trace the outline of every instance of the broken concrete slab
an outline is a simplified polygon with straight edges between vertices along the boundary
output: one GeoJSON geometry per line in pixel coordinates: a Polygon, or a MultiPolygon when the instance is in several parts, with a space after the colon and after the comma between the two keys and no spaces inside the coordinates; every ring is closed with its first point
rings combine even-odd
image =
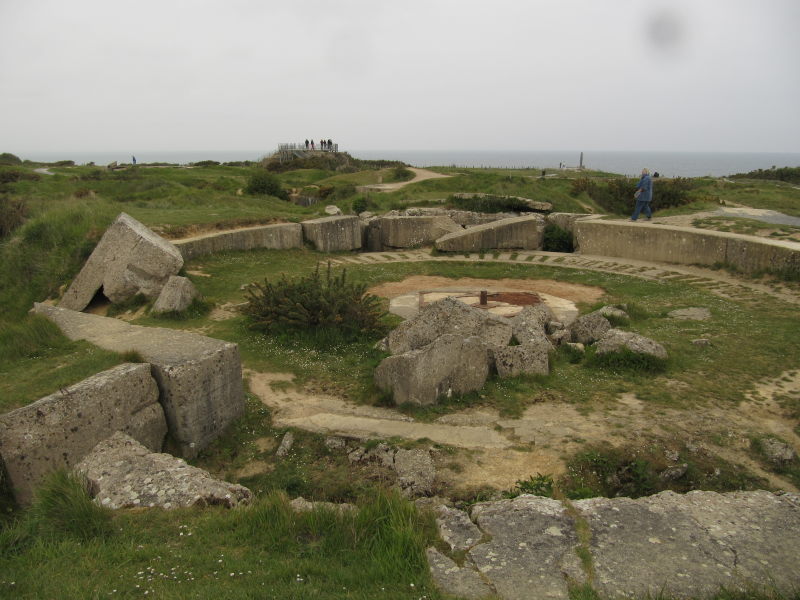
{"type": "Polygon", "coordinates": [[[414,248],[432,244],[439,238],[450,233],[463,231],[462,227],[446,216],[384,216],[377,219],[377,226],[380,230],[379,234],[382,250],[400,248],[414,248]]]}
{"type": "Polygon", "coordinates": [[[442,540],[447,544],[451,552],[467,551],[483,540],[483,534],[473,522],[465,511],[460,510],[443,505],[439,505],[435,510],[437,527],[442,540]]]}
{"type": "Polygon", "coordinates": [[[499,597],[505,600],[528,600],[532,598],[551,598],[568,600],[569,596],[565,573],[574,575],[578,580],[582,576],[577,562],[576,549],[578,541],[573,522],[560,502],[552,499],[527,495],[523,495],[513,499],[476,504],[472,507],[471,516],[482,532],[489,537],[489,541],[476,545],[468,551],[467,555],[483,575],[491,581],[499,597]]]}
{"type": "Polygon", "coordinates": [[[426,305],[412,317],[402,323],[389,334],[387,341],[389,351],[393,354],[399,354],[426,346],[442,335],[448,333],[456,334],[463,337],[476,336],[483,340],[487,347],[505,347],[512,337],[512,327],[508,320],[479,309],[467,305],[453,298],[445,298],[436,302],[426,305]]]}
{"type": "Polygon", "coordinates": [[[525,306],[511,321],[513,336],[519,343],[523,344],[527,342],[537,341],[546,338],[547,328],[548,323],[553,322],[554,316],[550,308],[544,304],[536,304],[538,305],[525,306]]]}
{"type": "Polygon", "coordinates": [[[549,375],[549,353],[553,348],[552,344],[544,337],[515,346],[508,346],[504,348],[499,348],[492,351],[495,367],[500,378],[513,377],[524,374],[529,375],[549,375]]]}
{"type": "Polygon", "coordinates": [[[666,349],[659,343],[651,339],[636,333],[613,328],[603,334],[596,344],[596,354],[601,355],[620,351],[625,349],[635,354],[649,355],[662,360],[666,360],[668,356],[666,349]]]}
{"type": "Polygon", "coordinates": [[[243,228],[235,230],[209,233],[173,242],[185,260],[224,251],[244,251],[256,249],[290,249],[303,247],[303,235],[302,226],[298,223],[282,223],[276,224],[243,228]]]}
{"type": "Polygon", "coordinates": [[[160,314],[172,312],[182,312],[188,308],[195,299],[201,296],[194,285],[188,278],[180,276],[170,276],[163,288],[152,308],[151,313],[156,314],[160,314]]]}
{"type": "Polygon", "coordinates": [[[579,317],[569,326],[570,337],[569,341],[580,343],[586,345],[591,344],[598,340],[612,327],[608,319],[596,311],[579,317]]]}
{"type": "Polygon", "coordinates": [[[230,424],[244,413],[244,397],[239,350],[235,344],[184,331],[162,328],[135,326],[120,320],[83,313],[37,303],[33,310],[57,324],[69,339],[83,339],[103,348],[117,352],[136,351],[149,363],[160,390],[160,401],[163,406],[172,440],[178,444],[181,456],[191,458],[217,438],[230,424]]]}
{"type": "Polygon", "coordinates": [[[490,585],[486,583],[479,573],[469,566],[460,567],[457,563],[431,546],[426,551],[430,572],[435,585],[440,589],[445,591],[450,595],[468,600],[479,600],[495,596],[495,592],[490,585]]]}
{"type": "Polygon", "coordinates": [[[97,504],[111,509],[134,508],[152,508],[173,509],[181,507],[219,505],[229,508],[249,502],[252,496],[250,490],[242,486],[215,479],[206,471],[189,465],[183,460],[168,454],[152,452],[124,433],[118,432],[108,439],[100,442],[74,469],[86,478],[89,491],[97,504]]]}
{"type": "Polygon", "coordinates": [[[122,302],[140,293],[151,299],[156,298],[171,275],[176,275],[183,265],[183,258],[177,248],[125,213],[121,213],[104,234],[79,273],[68,288],[58,305],[64,308],[81,311],[88,305],[100,289],[111,302],[122,302]]]}
{"type": "Polygon", "coordinates": [[[308,220],[301,223],[305,240],[311,243],[317,251],[330,252],[354,250],[361,248],[361,231],[358,217],[354,215],[344,215],[340,216],[332,216],[308,220]]]}
{"type": "Polygon", "coordinates": [[[483,250],[504,249],[540,250],[542,247],[545,224],[544,218],[538,214],[500,220],[466,229],[462,232],[457,232],[446,235],[436,240],[435,245],[438,250],[448,252],[478,252],[483,250]]]}
{"type": "Polygon", "coordinates": [[[429,450],[417,448],[413,449],[400,449],[396,450],[393,467],[397,474],[397,482],[402,490],[409,496],[429,495],[433,492],[436,470],[429,450]]]}
{"type": "Polygon", "coordinates": [[[164,412],[158,401],[158,389],[148,364],[127,363],[99,373],[26,406],[0,416],[0,453],[17,502],[22,505],[30,504],[35,489],[48,474],[60,468],[70,468],[83,458],[96,444],[119,430],[126,432],[152,450],[160,450],[167,430],[164,412]]]}
{"type": "Polygon", "coordinates": [[[439,337],[432,343],[422,348],[386,358],[377,367],[374,374],[375,383],[379,389],[391,393],[396,404],[411,403],[421,405],[429,405],[435,403],[438,398],[455,394],[462,394],[480,389],[484,384],[489,373],[489,362],[487,349],[482,341],[476,337],[465,338],[455,334],[446,334],[439,337]]]}

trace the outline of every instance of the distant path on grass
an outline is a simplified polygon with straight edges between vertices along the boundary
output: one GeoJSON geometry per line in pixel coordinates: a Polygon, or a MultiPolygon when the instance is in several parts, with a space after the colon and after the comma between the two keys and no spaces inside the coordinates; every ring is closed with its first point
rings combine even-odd
{"type": "Polygon", "coordinates": [[[443,178],[451,177],[451,175],[447,175],[424,169],[412,167],[407,168],[414,173],[415,177],[409,181],[383,184],[374,184],[363,186],[359,186],[361,189],[382,192],[389,191],[395,191],[407,185],[430,179],[443,178]]]}

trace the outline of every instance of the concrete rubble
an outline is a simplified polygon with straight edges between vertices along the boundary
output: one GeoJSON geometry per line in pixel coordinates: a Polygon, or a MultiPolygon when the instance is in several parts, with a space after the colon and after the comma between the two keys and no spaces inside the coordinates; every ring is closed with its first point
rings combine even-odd
{"type": "Polygon", "coordinates": [[[167,431],[167,425],[162,407],[158,401],[158,388],[148,364],[127,363],[99,373],[33,403],[0,416],[0,454],[17,501],[21,505],[30,504],[35,489],[48,474],[60,468],[70,468],[86,456],[95,445],[120,430],[125,432],[153,451],[160,451],[167,431]]]}
{"type": "Polygon", "coordinates": [[[176,275],[183,265],[183,258],[177,248],[125,213],[121,213],[104,234],[79,273],[66,291],[59,304],[63,308],[80,311],[84,309],[101,289],[104,296],[113,302],[120,303],[140,293],[150,299],[156,298],[171,275],[176,275]]]}
{"type": "Polygon", "coordinates": [[[436,240],[435,246],[438,250],[448,252],[477,252],[488,249],[509,250],[541,250],[543,242],[545,223],[543,215],[534,214],[525,216],[504,219],[469,228],[463,231],[448,234],[436,240]]]}
{"type": "Polygon", "coordinates": [[[636,333],[613,328],[605,332],[595,345],[597,355],[601,355],[620,351],[625,349],[635,354],[649,355],[662,360],[666,360],[668,356],[666,349],[659,343],[651,339],[636,333]]]}
{"type": "Polygon", "coordinates": [[[33,310],[57,324],[68,338],[86,340],[105,349],[117,352],[135,351],[152,366],[152,373],[159,386],[159,400],[164,409],[171,437],[178,446],[178,452],[185,458],[192,458],[221,434],[230,424],[244,413],[244,396],[239,349],[235,344],[184,331],[163,328],[135,326],[117,319],[102,317],[37,303],[33,310]]]}
{"type": "Polygon", "coordinates": [[[229,508],[250,502],[251,492],[245,487],[216,479],[204,470],[188,465],[185,461],[168,454],[154,453],[123,433],[117,432],[108,439],[99,443],[74,469],[86,479],[89,492],[97,504],[113,509],[132,508],[153,508],[172,509],[182,507],[219,505],[229,508]]]}
{"type": "Polygon", "coordinates": [[[180,276],[170,276],[159,295],[151,310],[153,314],[176,312],[182,312],[188,308],[195,299],[201,296],[194,285],[188,278],[180,276]]]}

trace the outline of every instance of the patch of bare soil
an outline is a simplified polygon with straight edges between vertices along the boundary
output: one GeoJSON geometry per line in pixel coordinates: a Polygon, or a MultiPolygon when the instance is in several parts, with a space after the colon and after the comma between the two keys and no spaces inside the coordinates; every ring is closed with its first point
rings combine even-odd
{"type": "Polygon", "coordinates": [[[209,319],[213,321],[221,321],[230,319],[236,317],[239,313],[237,309],[246,303],[226,303],[215,307],[214,306],[209,315],[209,319]]]}
{"type": "Polygon", "coordinates": [[[632,394],[623,394],[615,402],[596,407],[588,413],[579,411],[573,404],[557,401],[539,402],[528,407],[520,418],[503,418],[492,408],[474,408],[443,416],[432,423],[418,422],[394,409],[360,405],[327,394],[311,393],[294,386],[292,374],[249,372],[250,389],[272,410],[275,424],[355,439],[398,438],[409,440],[427,439],[451,448],[436,454],[435,460],[439,479],[444,489],[455,492],[489,486],[499,489],[510,489],[518,481],[540,473],[557,477],[565,472],[565,460],[583,447],[608,443],[617,446],[659,439],[675,440],[735,463],[742,464],[777,488],[797,492],[793,485],[779,476],[764,469],[749,453],[749,435],[774,434],[800,448],[800,440],[778,402],[780,396],[800,392],[800,371],[793,372],[759,386],[754,392],[754,399],[739,406],[705,406],[696,410],[673,409],[645,403],[632,394]]]}
{"type": "Polygon", "coordinates": [[[413,291],[446,288],[486,290],[490,292],[539,292],[567,299],[573,302],[592,303],[596,302],[605,295],[605,290],[598,287],[552,280],[524,279],[495,279],[463,278],[455,279],[438,276],[411,276],[397,282],[387,282],[374,286],[368,290],[369,293],[391,299],[413,291]]]}

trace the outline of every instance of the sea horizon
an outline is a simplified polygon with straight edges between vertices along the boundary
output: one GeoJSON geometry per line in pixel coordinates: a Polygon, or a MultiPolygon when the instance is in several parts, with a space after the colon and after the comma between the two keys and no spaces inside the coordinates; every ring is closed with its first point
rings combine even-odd
{"type": "MultiPolygon", "coordinates": [[[[706,176],[719,177],[774,167],[800,167],[800,152],[720,152],[628,151],[541,151],[460,149],[448,150],[369,150],[351,149],[339,147],[356,158],[398,160],[415,167],[450,166],[468,168],[531,168],[535,169],[572,168],[578,167],[583,153],[583,166],[589,169],[635,177],[645,168],[666,177],[695,177],[706,176]]],[[[135,155],[137,163],[166,163],[185,164],[207,160],[214,160],[219,162],[256,161],[271,155],[274,150],[261,151],[257,150],[188,150],[182,151],[144,150],[130,152],[106,151],[54,152],[50,151],[24,153],[19,158],[40,162],[55,162],[61,160],[71,160],[80,165],[92,163],[101,166],[114,162],[129,163],[135,155]]]]}

